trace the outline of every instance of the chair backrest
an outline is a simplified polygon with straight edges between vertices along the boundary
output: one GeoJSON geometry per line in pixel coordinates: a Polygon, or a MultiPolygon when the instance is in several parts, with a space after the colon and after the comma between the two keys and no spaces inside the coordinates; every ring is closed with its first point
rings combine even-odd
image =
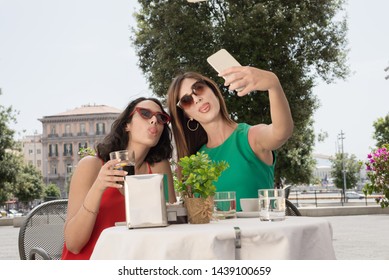
{"type": "Polygon", "coordinates": [[[291,202],[287,199],[285,199],[286,205],[285,215],[288,216],[301,216],[301,214],[297,207],[291,202]]]}
{"type": "Polygon", "coordinates": [[[37,259],[60,259],[62,253],[64,242],[64,225],[66,218],[68,199],[60,199],[58,200],[54,200],[42,203],[30,211],[22,225],[19,232],[19,254],[21,260],[31,259],[30,255],[32,251],[38,253],[37,259]]]}

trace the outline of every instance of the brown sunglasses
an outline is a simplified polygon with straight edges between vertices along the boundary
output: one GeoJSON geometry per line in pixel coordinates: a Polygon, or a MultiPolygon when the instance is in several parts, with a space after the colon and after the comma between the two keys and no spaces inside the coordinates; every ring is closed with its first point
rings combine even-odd
{"type": "Polygon", "coordinates": [[[191,92],[190,94],[186,94],[183,96],[181,98],[176,105],[181,108],[184,109],[189,108],[193,103],[194,105],[194,100],[192,95],[194,95],[198,96],[203,94],[205,90],[206,87],[208,87],[208,84],[203,80],[197,80],[191,87],[191,92]]]}

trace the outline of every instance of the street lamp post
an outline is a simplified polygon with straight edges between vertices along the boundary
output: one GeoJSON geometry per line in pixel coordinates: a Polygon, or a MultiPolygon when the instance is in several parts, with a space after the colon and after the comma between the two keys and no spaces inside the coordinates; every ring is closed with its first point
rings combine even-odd
{"type": "Polygon", "coordinates": [[[338,137],[339,140],[341,140],[341,148],[342,160],[342,164],[343,182],[343,202],[346,202],[345,191],[346,193],[346,170],[345,166],[344,149],[344,145],[343,140],[345,139],[343,131],[341,129],[341,132],[338,137]]]}

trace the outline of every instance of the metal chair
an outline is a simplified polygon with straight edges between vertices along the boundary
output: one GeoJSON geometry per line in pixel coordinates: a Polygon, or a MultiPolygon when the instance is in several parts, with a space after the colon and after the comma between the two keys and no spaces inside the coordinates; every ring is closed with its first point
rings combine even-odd
{"type": "Polygon", "coordinates": [[[42,203],[30,211],[22,225],[19,232],[19,254],[21,260],[33,260],[37,259],[50,260],[57,260],[61,258],[61,256],[64,244],[64,225],[66,217],[68,201],[67,199],[60,199],[42,203]]]}
{"type": "Polygon", "coordinates": [[[287,199],[285,199],[286,205],[285,215],[288,216],[302,216],[300,212],[296,206],[291,202],[287,199]]]}

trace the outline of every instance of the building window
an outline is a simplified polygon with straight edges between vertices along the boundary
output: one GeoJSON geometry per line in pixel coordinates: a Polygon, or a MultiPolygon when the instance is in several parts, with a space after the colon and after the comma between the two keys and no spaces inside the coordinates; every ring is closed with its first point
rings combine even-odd
{"type": "Polygon", "coordinates": [[[65,137],[71,137],[72,135],[71,130],[71,126],[70,124],[66,124],[65,127],[65,133],[62,135],[65,137]]]}
{"type": "Polygon", "coordinates": [[[40,168],[41,166],[41,160],[37,160],[37,167],[40,168]]]}
{"type": "Polygon", "coordinates": [[[79,131],[78,136],[87,136],[86,128],[86,124],[84,123],[80,123],[80,133],[79,131]]]}
{"type": "Polygon", "coordinates": [[[73,166],[69,163],[67,163],[66,166],[66,173],[69,174],[72,172],[72,168],[73,166]]]}
{"type": "Polygon", "coordinates": [[[41,149],[37,149],[37,154],[40,155],[41,153],[41,149]]]}
{"type": "Polygon", "coordinates": [[[65,127],[65,134],[70,134],[71,133],[70,128],[70,124],[66,124],[65,127]]]}
{"type": "Polygon", "coordinates": [[[51,126],[50,130],[50,134],[55,135],[56,133],[56,127],[55,126],[51,126]]]}
{"type": "Polygon", "coordinates": [[[59,156],[58,155],[58,144],[49,144],[49,157],[59,156]]]}
{"type": "Polygon", "coordinates": [[[33,155],[33,150],[31,149],[30,148],[28,152],[30,156],[32,153],[33,155]]]}
{"type": "Polygon", "coordinates": [[[64,144],[64,156],[72,156],[73,152],[72,154],[72,144],[70,143],[71,144],[67,143],[69,144],[64,144]]]}
{"type": "Polygon", "coordinates": [[[88,147],[88,146],[87,142],[80,142],[79,145],[79,150],[83,148],[84,148],[84,149],[88,147]]]}
{"type": "Polygon", "coordinates": [[[105,124],[103,123],[97,123],[96,126],[96,135],[104,135],[105,133],[105,124]]]}
{"type": "Polygon", "coordinates": [[[53,175],[57,175],[57,168],[56,164],[52,164],[50,167],[50,174],[53,175]]]}

